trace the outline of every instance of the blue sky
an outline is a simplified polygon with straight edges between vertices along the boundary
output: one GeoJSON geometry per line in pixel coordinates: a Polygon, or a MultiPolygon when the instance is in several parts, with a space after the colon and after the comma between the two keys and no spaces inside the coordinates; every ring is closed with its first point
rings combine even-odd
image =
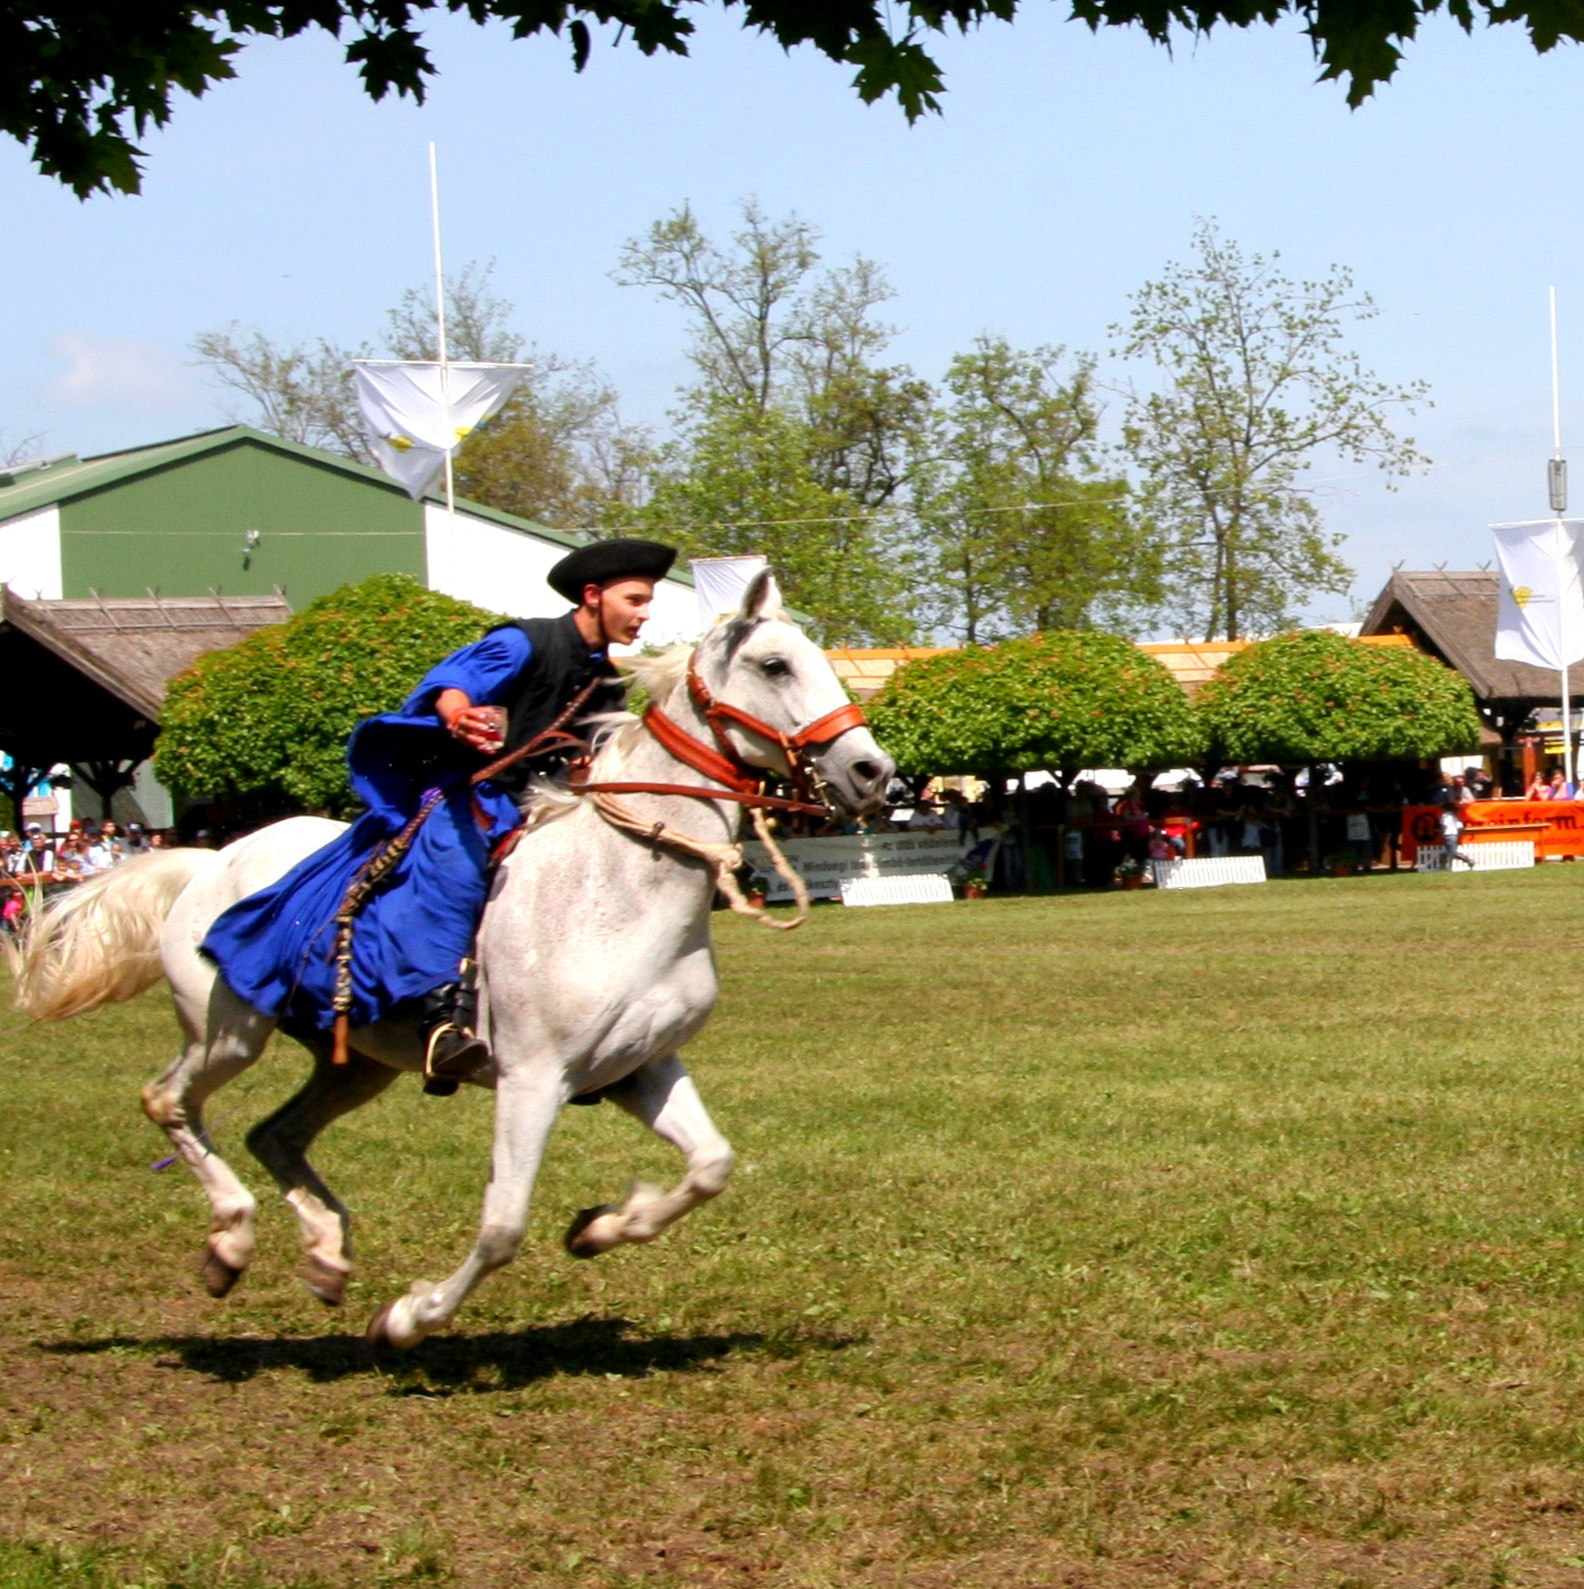
{"type": "Polygon", "coordinates": [[[1033,4],[1018,21],[940,45],[949,85],[945,115],[909,128],[894,105],[861,106],[841,69],[807,51],[791,56],[707,12],[692,60],[653,61],[598,45],[587,72],[573,75],[563,46],[443,19],[428,34],[441,74],[425,106],[370,103],[327,38],[250,46],[236,81],[179,107],[171,128],[151,137],[144,195],[80,202],[36,174],[20,145],[0,145],[0,317],[10,358],[0,392],[0,437],[42,433],[44,451],[103,451],[225,422],[225,400],[188,361],[196,333],[234,320],[278,336],[354,341],[377,333],[386,306],[429,274],[426,142],[439,143],[448,266],[494,256],[497,287],[541,348],[594,361],[622,392],[627,417],[659,424],[685,368],[677,311],[609,280],[621,242],[685,199],[720,232],[749,193],[775,216],[794,209],[821,227],[831,261],[862,253],[884,264],[896,289],[897,355],[931,378],[981,330],[1105,353],[1131,290],[1187,251],[1196,217],[1212,217],[1248,250],[1278,251],[1294,276],[1347,264],[1383,311],[1353,342],[1382,377],[1429,381],[1436,406],[1409,426],[1435,465],[1389,493],[1371,471],[1322,466],[1328,523],[1345,534],[1361,603],[1377,592],[1392,564],[1470,566],[1489,559],[1488,521],[1544,513],[1543,461],[1551,443],[1546,286],[1558,286],[1562,320],[1564,439],[1584,440],[1584,217],[1571,201],[1584,141],[1577,51],[1538,58],[1513,28],[1466,37],[1446,22],[1430,25],[1393,84],[1351,113],[1337,84],[1317,85],[1307,43],[1292,29],[1221,35],[1168,55],[1134,33],[1092,34],[1033,4]]]}

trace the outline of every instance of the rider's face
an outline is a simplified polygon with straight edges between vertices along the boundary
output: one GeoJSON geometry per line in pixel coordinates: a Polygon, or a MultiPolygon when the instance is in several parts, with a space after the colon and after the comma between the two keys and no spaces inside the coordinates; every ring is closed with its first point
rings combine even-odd
{"type": "Polygon", "coordinates": [[[609,644],[633,644],[649,616],[655,585],[653,580],[646,578],[628,578],[609,583],[598,589],[597,613],[600,631],[609,644]]]}

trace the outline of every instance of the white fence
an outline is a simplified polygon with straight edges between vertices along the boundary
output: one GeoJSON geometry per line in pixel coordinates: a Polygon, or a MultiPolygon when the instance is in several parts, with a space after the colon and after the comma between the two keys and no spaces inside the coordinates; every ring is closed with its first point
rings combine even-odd
{"type": "Polygon", "coordinates": [[[950,881],[944,873],[860,878],[845,878],[840,881],[840,893],[843,905],[864,906],[951,903],[954,897],[950,881]]]}
{"type": "Polygon", "coordinates": [[[1267,880],[1263,855],[1208,857],[1149,862],[1157,888],[1189,888],[1261,883],[1267,880]]]}
{"type": "MultiPolygon", "coordinates": [[[[1487,871],[1530,868],[1535,864],[1534,840],[1503,840],[1467,843],[1461,846],[1459,853],[1471,861],[1473,870],[1487,871]]],[[[1416,864],[1419,871],[1440,871],[1449,869],[1446,856],[1441,846],[1420,845],[1417,849],[1416,864]]],[[[1452,867],[1451,870],[1466,870],[1470,868],[1452,867]]]]}

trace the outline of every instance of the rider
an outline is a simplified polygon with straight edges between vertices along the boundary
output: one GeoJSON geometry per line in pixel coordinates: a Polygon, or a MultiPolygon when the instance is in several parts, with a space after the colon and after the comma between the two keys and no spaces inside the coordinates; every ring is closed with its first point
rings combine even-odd
{"type": "Polygon", "coordinates": [[[548,761],[539,756],[477,786],[469,775],[486,762],[526,743],[557,720],[585,687],[600,679],[577,719],[620,705],[609,645],[633,643],[648,616],[655,586],[675,561],[675,550],[650,540],[614,539],[587,544],[560,560],[546,576],[551,587],[575,606],[560,618],[506,622],[441,661],[423,678],[400,711],[360,722],[347,747],[352,788],[369,808],[352,827],[274,884],[231,907],[213,925],[201,948],[240,997],[293,1032],[323,1033],[333,1025],[335,916],[353,880],[386,840],[405,826],[430,793],[441,796],[400,862],[357,914],[353,936],[351,1024],[370,1025],[403,1003],[414,1006],[425,1045],[425,1091],[445,1096],[490,1060],[488,1047],[472,1030],[476,987],[469,953],[486,896],[489,855],[496,843],[523,821],[519,803],[532,771],[544,772],[548,761]]]}

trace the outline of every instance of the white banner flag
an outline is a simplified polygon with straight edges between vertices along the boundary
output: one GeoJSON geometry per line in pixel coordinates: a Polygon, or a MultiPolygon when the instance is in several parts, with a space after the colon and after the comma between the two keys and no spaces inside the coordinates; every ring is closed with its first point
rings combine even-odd
{"type": "Polygon", "coordinates": [[[442,470],[446,456],[505,403],[526,372],[527,366],[449,362],[445,367],[444,388],[440,363],[354,361],[353,368],[359,406],[378,465],[416,500],[422,497],[442,470]]]}
{"type": "Polygon", "coordinates": [[[1495,657],[1558,671],[1584,658],[1584,589],[1581,585],[1580,540],[1584,520],[1548,520],[1492,525],[1500,569],[1495,657]]]}
{"type": "Polygon", "coordinates": [[[720,620],[738,613],[747,589],[753,578],[768,566],[765,556],[747,556],[693,559],[690,563],[698,599],[701,623],[707,629],[720,620]]]}

